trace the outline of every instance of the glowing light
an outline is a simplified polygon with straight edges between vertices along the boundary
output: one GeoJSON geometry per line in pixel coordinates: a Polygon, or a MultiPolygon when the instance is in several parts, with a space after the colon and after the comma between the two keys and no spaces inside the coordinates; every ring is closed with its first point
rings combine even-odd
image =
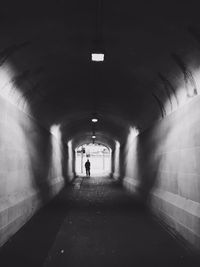
{"type": "Polygon", "coordinates": [[[85,144],[80,146],[75,149],[76,154],[75,155],[75,171],[77,175],[84,175],[85,173],[84,165],[88,158],[90,160],[91,166],[91,175],[93,176],[97,176],[102,175],[100,176],[108,175],[111,171],[111,151],[110,147],[107,147],[103,145],[94,144],[90,143],[91,144],[85,144]],[[83,146],[84,147],[86,152],[86,153],[82,154],[81,151],[83,146]]]}
{"type": "Polygon", "coordinates": [[[21,92],[20,88],[17,87],[15,82],[14,82],[17,76],[16,72],[11,65],[12,64],[6,63],[4,63],[0,70],[0,95],[7,101],[18,107],[21,110],[27,113],[30,113],[29,106],[27,102],[23,96],[22,92],[21,92]]]}
{"type": "Polygon", "coordinates": [[[52,135],[51,136],[52,152],[51,159],[51,163],[49,171],[49,177],[55,177],[55,173],[58,178],[58,179],[62,177],[62,145],[61,136],[60,125],[52,125],[50,131],[52,135]]]}
{"type": "MultiPolygon", "coordinates": [[[[129,135],[128,135],[125,147],[125,152],[126,158],[125,160],[126,164],[125,173],[125,177],[132,177],[133,172],[134,173],[136,177],[137,177],[137,173],[139,178],[138,167],[138,139],[139,131],[134,127],[130,127],[129,131],[129,135]]],[[[135,178],[134,179],[135,182],[137,178],[135,178]]]]}
{"type": "Polygon", "coordinates": [[[98,122],[98,119],[97,118],[93,118],[92,121],[94,123],[98,122]]]}
{"type": "Polygon", "coordinates": [[[92,139],[96,139],[96,136],[94,135],[93,134],[92,139]]]}
{"type": "Polygon", "coordinates": [[[130,127],[129,130],[128,141],[127,139],[128,146],[131,146],[132,143],[135,139],[137,135],[138,137],[139,132],[138,129],[137,129],[134,127],[130,127]]]}
{"type": "Polygon", "coordinates": [[[52,126],[51,126],[50,130],[51,134],[57,137],[60,137],[60,125],[54,125],[52,126]]]}
{"type": "Polygon", "coordinates": [[[69,178],[73,178],[73,151],[72,144],[72,140],[70,140],[70,142],[69,140],[67,144],[68,148],[68,164],[67,164],[68,166],[67,171],[69,178]]]}
{"type": "Polygon", "coordinates": [[[91,57],[92,55],[92,61],[100,62],[104,61],[104,54],[102,53],[92,53],[91,57]]]}
{"type": "Polygon", "coordinates": [[[115,141],[115,145],[114,158],[114,169],[113,176],[114,178],[118,178],[120,174],[120,143],[117,141],[115,141]]]}

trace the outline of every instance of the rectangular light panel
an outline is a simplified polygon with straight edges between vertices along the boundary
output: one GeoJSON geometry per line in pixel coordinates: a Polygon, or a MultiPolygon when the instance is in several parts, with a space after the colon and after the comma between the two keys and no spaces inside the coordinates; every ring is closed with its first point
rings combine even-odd
{"type": "Polygon", "coordinates": [[[104,61],[104,54],[100,53],[92,53],[92,61],[100,62],[104,61]]]}

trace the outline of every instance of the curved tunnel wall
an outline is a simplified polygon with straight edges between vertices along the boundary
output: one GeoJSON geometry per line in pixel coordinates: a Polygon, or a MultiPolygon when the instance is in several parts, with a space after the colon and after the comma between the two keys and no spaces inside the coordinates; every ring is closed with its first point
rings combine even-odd
{"type": "Polygon", "coordinates": [[[166,223],[170,226],[171,230],[175,230],[176,234],[182,237],[195,247],[200,249],[200,197],[199,193],[200,189],[200,137],[200,112],[199,108],[200,102],[200,98],[198,95],[181,108],[167,116],[162,120],[157,121],[153,126],[134,138],[130,138],[130,133],[124,152],[124,163],[125,177],[123,182],[126,187],[140,197],[143,201],[147,201],[155,214],[166,223]]]}
{"type": "Polygon", "coordinates": [[[0,135],[0,207],[0,245],[4,244],[8,239],[11,236],[43,205],[60,191],[64,184],[62,164],[63,156],[65,153],[62,148],[62,143],[60,135],[56,137],[52,135],[49,131],[39,125],[35,120],[4,98],[0,96],[0,124],[1,128],[0,135]]]}

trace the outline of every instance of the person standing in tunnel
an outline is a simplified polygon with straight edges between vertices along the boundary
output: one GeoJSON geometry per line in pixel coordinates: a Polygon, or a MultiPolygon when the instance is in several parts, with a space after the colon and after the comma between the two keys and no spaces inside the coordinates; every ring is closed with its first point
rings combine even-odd
{"type": "Polygon", "coordinates": [[[87,177],[90,177],[90,164],[91,166],[89,159],[88,159],[85,164],[86,174],[87,177]]]}

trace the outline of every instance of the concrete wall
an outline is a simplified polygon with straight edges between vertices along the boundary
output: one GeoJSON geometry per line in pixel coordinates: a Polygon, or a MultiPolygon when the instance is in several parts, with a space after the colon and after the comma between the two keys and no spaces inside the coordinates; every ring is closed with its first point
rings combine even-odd
{"type": "Polygon", "coordinates": [[[6,242],[34,213],[60,190],[64,184],[64,180],[62,176],[62,152],[60,140],[45,129],[40,126],[28,115],[4,98],[0,96],[0,246],[6,242]]]}
{"type": "Polygon", "coordinates": [[[130,190],[149,203],[152,209],[159,218],[165,221],[175,232],[186,240],[196,248],[200,249],[200,155],[200,97],[194,97],[190,102],[156,123],[152,127],[136,137],[130,139],[130,133],[125,150],[125,156],[124,160],[125,168],[125,174],[124,185],[130,190]]]}

